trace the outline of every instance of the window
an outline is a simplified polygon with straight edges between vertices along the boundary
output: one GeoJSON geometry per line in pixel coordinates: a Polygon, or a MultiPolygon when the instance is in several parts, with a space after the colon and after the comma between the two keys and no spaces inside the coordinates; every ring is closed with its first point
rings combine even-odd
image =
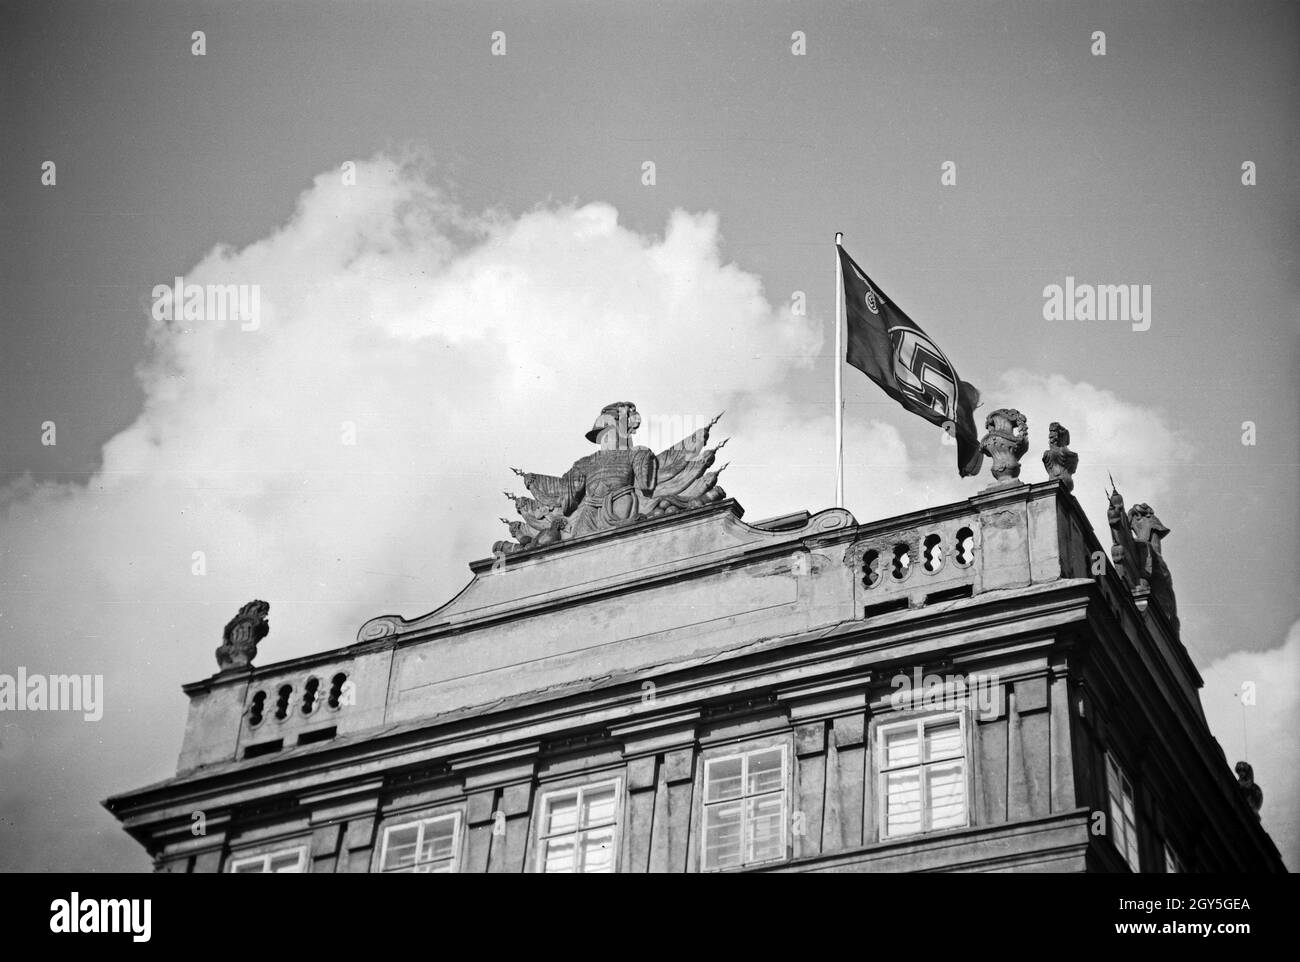
{"type": "Polygon", "coordinates": [[[1165,841],[1163,848],[1165,863],[1165,870],[1167,874],[1181,874],[1185,873],[1185,869],[1181,861],[1171,846],[1165,841]]]}
{"type": "Polygon", "coordinates": [[[1112,755],[1107,752],[1107,785],[1108,789],[1112,842],[1133,871],[1140,871],[1133,786],[1112,755]]]}
{"type": "Polygon", "coordinates": [[[543,873],[612,873],[615,867],[620,783],[615,780],[551,793],[541,801],[541,818],[538,839],[538,865],[543,873]]]}
{"type": "Polygon", "coordinates": [[[704,775],[704,811],[703,870],[732,868],[785,858],[786,851],[786,746],[779,745],[706,760],[704,775]]]}
{"type": "Polygon", "coordinates": [[[256,855],[234,858],[230,862],[228,871],[234,873],[304,873],[306,869],[306,847],[296,847],[256,855]]]}
{"type": "Polygon", "coordinates": [[[456,872],[460,819],[459,812],[390,826],[385,829],[380,864],[380,872],[443,874],[456,872]]]}
{"type": "Polygon", "coordinates": [[[883,725],[877,729],[879,768],[880,830],[882,840],[930,831],[968,826],[969,822],[965,721],[963,713],[949,713],[883,725]]]}

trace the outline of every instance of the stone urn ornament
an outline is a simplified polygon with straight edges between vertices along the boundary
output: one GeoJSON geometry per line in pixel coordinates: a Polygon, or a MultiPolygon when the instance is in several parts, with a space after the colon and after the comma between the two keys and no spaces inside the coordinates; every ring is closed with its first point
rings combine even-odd
{"type": "Polygon", "coordinates": [[[1021,468],[1020,459],[1029,449],[1027,417],[1016,409],[996,409],[986,417],[986,434],[981,441],[980,450],[992,459],[991,473],[996,480],[989,488],[1007,487],[1023,483],[1018,480],[1021,468]]]}
{"type": "Polygon", "coordinates": [[[223,633],[223,644],[215,650],[219,671],[230,671],[250,668],[257,653],[258,645],[269,633],[269,603],[261,600],[254,600],[242,606],[239,612],[226,626],[223,633]]]}

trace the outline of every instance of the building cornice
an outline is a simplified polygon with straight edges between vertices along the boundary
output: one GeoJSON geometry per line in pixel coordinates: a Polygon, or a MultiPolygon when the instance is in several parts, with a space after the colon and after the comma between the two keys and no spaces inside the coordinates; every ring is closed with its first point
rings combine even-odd
{"type": "Polygon", "coordinates": [[[873,673],[927,653],[930,661],[961,656],[966,662],[994,653],[1042,654],[1051,648],[1051,628],[1085,620],[1090,582],[1075,580],[985,593],[975,597],[848,622],[813,631],[743,644],[722,656],[700,659],[698,663],[665,665],[653,704],[644,703],[638,677],[611,680],[597,690],[556,691],[508,705],[470,707],[441,717],[362,731],[351,737],[254,760],[229,762],[198,769],[157,784],[110,798],[104,804],[132,828],[141,819],[165,818],[202,807],[206,798],[229,804],[370,779],[378,772],[457,760],[461,771],[477,756],[489,764],[497,753],[521,750],[555,734],[586,728],[632,731],[692,710],[689,706],[775,687],[779,676],[785,703],[797,702],[799,691],[829,685],[847,691],[857,684],[864,690],[873,683],[873,673]]]}

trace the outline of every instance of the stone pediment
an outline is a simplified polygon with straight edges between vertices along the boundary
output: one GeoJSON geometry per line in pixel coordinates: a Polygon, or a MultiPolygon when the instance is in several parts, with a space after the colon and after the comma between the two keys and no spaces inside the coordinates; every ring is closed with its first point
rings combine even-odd
{"type": "Polygon", "coordinates": [[[470,583],[449,602],[428,614],[408,620],[396,615],[383,615],[367,621],[358,632],[358,643],[393,637],[423,635],[499,618],[508,618],[580,600],[584,602],[628,589],[645,590],[658,583],[680,578],[697,569],[714,568],[726,560],[762,552],[766,548],[786,547],[809,537],[839,531],[857,524],[847,509],[828,509],[813,515],[798,527],[773,530],[742,521],[743,508],[732,498],[711,505],[554,544],[534,551],[479,560],[470,564],[474,576],[470,583]]]}

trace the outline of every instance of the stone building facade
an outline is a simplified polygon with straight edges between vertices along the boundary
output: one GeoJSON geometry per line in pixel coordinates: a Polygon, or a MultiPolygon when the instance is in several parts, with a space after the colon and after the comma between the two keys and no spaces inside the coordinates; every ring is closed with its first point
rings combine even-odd
{"type": "Polygon", "coordinates": [[[1055,480],[994,489],[962,502],[862,525],[841,508],[748,524],[732,498],[472,563],[473,580],[450,602],[414,621],[384,615],[362,626],[356,644],[272,665],[236,664],[185,687],[191,707],[176,777],[105,802],[164,872],[481,872],[1284,871],[1283,864],[1206,725],[1197,693],[1202,681],[1178,637],[1173,611],[1110,559],[1065,483],[1055,480]]]}

